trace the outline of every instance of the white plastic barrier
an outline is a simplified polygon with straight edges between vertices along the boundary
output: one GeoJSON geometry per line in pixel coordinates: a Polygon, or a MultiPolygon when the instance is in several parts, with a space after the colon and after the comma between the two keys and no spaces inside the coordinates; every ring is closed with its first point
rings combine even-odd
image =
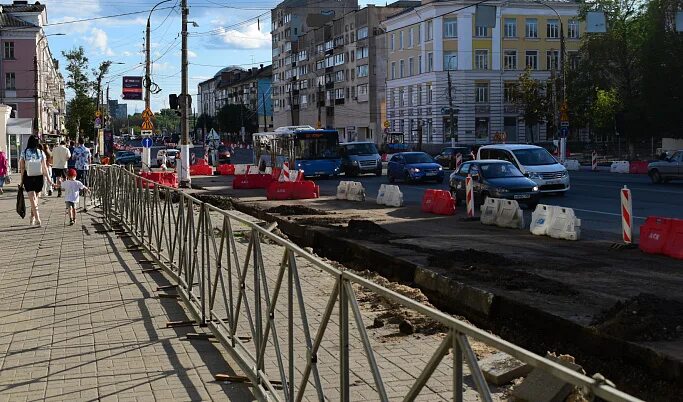
{"type": "Polygon", "coordinates": [[[550,224],[552,220],[552,215],[554,210],[552,206],[542,204],[538,204],[536,208],[532,214],[532,218],[530,226],[530,232],[535,235],[547,235],[550,224]]]}
{"type": "Polygon", "coordinates": [[[340,200],[346,200],[350,181],[340,181],[339,185],[337,187],[337,191],[336,198],[340,200]]]}
{"type": "Polygon", "coordinates": [[[360,182],[349,182],[347,193],[346,196],[348,197],[345,199],[352,201],[365,201],[365,190],[360,182]]]}
{"type": "Polygon", "coordinates": [[[386,205],[386,193],[387,185],[385,184],[381,184],[376,201],[377,205],[386,205]]]}
{"type": "Polygon", "coordinates": [[[480,220],[482,224],[489,225],[496,225],[496,219],[498,215],[500,207],[500,199],[493,198],[487,197],[484,202],[481,206],[480,210],[481,214],[480,220]]]}
{"type": "Polygon", "coordinates": [[[397,185],[390,185],[382,184],[379,191],[377,199],[377,204],[391,206],[395,207],[399,207],[403,206],[404,199],[402,193],[397,185]]]}
{"type": "Polygon", "coordinates": [[[502,227],[520,229],[524,229],[524,222],[523,213],[517,201],[513,200],[501,199],[498,201],[499,205],[498,212],[496,216],[495,223],[497,226],[502,227]]]}
{"type": "Polygon", "coordinates": [[[613,173],[629,173],[630,167],[630,163],[627,161],[613,161],[610,167],[610,172],[613,173]]]}
{"type": "Polygon", "coordinates": [[[548,229],[548,236],[559,239],[574,240],[574,241],[580,239],[581,225],[581,220],[576,217],[573,209],[561,207],[552,207],[554,208],[550,225],[548,229]]]}
{"type": "Polygon", "coordinates": [[[565,160],[564,165],[566,169],[572,171],[576,171],[580,170],[580,164],[578,160],[577,160],[567,159],[569,160],[565,160]]]}
{"type": "Polygon", "coordinates": [[[242,175],[247,174],[247,167],[249,167],[249,172],[250,174],[254,174],[258,173],[258,168],[255,166],[247,164],[236,164],[235,167],[235,175],[242,175]]]}

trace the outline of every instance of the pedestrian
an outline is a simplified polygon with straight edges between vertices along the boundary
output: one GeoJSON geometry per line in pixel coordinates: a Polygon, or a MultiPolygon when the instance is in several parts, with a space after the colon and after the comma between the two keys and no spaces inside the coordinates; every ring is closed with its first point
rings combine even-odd
{"type": "Polygon", "coordinates": [[[77,179],[83,183],[84,185],[88,185],[88,176],[89,167],[92,162],[92,155],[89,149],[84,145],[84,140],[82,136],[79,141],[79,146],[75,148],[72,153],[72,157],[75,161],[75,168],[77,172],[77,179]]]}
{"type": "Polygon", "coordinates": [[[4,189],[3,189],[5,182],[9,176],[10,169],[9,168],[9,161],[6,155],[4,150],[0,149],[0,194],[4,194],[4,189]]]}
{"type": "Polygon", "coordinates": [[[39,148],[39,141],[37,136],[33,135],[29,137],[26,147],[21,153],[19,166],[21,181],[20,186],[22,186],[28,194],[31,210],[31,215],[30,226],[34,225],[41,226],[41,222],[38,208],[38,199],[37,195],[43,188],[43,183],[45,179],[52,185],[52,181],[48,174],[45,155],[39,148]]]}
{"type": "Polygon", "coordinates": [[[67,169],[68,168],[74,168],[75,170],[75,160],[72,158],[71,157],[76,147],[74,140],[70,141],[69,150],[70,158],[68,161],[67,169]]]}
{"type": "Polygon", "coordinates": [[[81,181],[77,180],[77,170],[73,169],[69,169],[67,173],[67,180],[61,182],[58,188],[64,191],[64,196],[66,207],[69,213],[70,225],[74,225],[76,217],[76,206],[79,201],[80,192],[84,190],[89,193],[89,190],[81,181]]]}
{"type": "MultiPolygon", "coordinates": [[[[61,141],[59,145],[54,148],[53,152],[53,156],[52,177],[54,182],[59,182],[60,179],[65,181],[69,161],[71,157],[71,152],[66,146],[65,141],[61,141]]],[[[61,197],[62,190],[59,187],[57,190],[57,197],[61,197]]]]}
{"type": "MultiPolygon", "coordinates": [[[[43,144],[45,145],[41,145],[43,151],[45,155],[48,172],[49,177],[53,177],[52,170],[52,153],[48,144],[43,144]]],[[[53,191],[51,185],[47,182],[45,180],[41,194],[43,197],[47,196],[51,196],[53,191]]]]}

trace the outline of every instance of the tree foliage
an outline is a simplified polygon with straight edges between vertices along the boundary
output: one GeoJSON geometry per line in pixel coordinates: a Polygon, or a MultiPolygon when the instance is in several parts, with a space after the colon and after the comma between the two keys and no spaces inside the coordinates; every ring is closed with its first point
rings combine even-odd
{"type": "Polygon", "coordinates": [[[226,104],[219,111],[216,117],[218,127],[221,131],[231,133],[239,133],[243,124],[247,133],[252,133],[258,131],[258,125],[256,121],[257,115],[244,105],[226,104]]]}
{"type": "Polygon", "coordinates": [[[527,130],[531,135],[528,139],[534,142],[532,127],[543,121],[547,121],[552,112],[551,111],[550,93],[548,93],[548,87],[547,83],[539,81],[533,78],[529,69],[527,69],[519,76],[515,90],[515,98],[516,104],[522,108],[522,115],[524,119],[527,130]]]}

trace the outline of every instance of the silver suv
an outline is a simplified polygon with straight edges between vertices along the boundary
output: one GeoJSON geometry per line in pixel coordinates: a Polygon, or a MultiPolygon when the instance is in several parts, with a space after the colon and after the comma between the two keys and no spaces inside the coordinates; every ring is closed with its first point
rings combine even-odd
{"type": "Polygon", "coordinates": [[[376,146],[373,142],[351,142],[340,144],[340,153],[342,161],[342,168],[346,175],[351,176],[356,176],[363,173],[373,173],[378,176],[382,176],[382,162],[376,146]]]}
{"type": "Polygon", "coordinates": [[[683,179],[683,150],[678,150],[671,157],[667,157],[655,162],[650,163],[648,166],[648,174],[652,181],[652,182],[657,184],[676,179],[683,179]]]}

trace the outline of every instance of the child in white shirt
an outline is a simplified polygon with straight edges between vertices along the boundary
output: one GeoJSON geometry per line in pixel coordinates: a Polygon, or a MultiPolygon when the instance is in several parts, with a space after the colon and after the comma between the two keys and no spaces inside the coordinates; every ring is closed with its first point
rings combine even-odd
{"type": "Polygon", "coordinates": [[[81,181],[76,180],[77,172],[74,168],[68,169],[67,180],[62,182],[59,184],[64,194],[65,202],[66,206],[69,210],[70,221],[70,225],[74,225],[76,216],[76,205],[79,202],[80,190],[90,191],[81,181]]]}

